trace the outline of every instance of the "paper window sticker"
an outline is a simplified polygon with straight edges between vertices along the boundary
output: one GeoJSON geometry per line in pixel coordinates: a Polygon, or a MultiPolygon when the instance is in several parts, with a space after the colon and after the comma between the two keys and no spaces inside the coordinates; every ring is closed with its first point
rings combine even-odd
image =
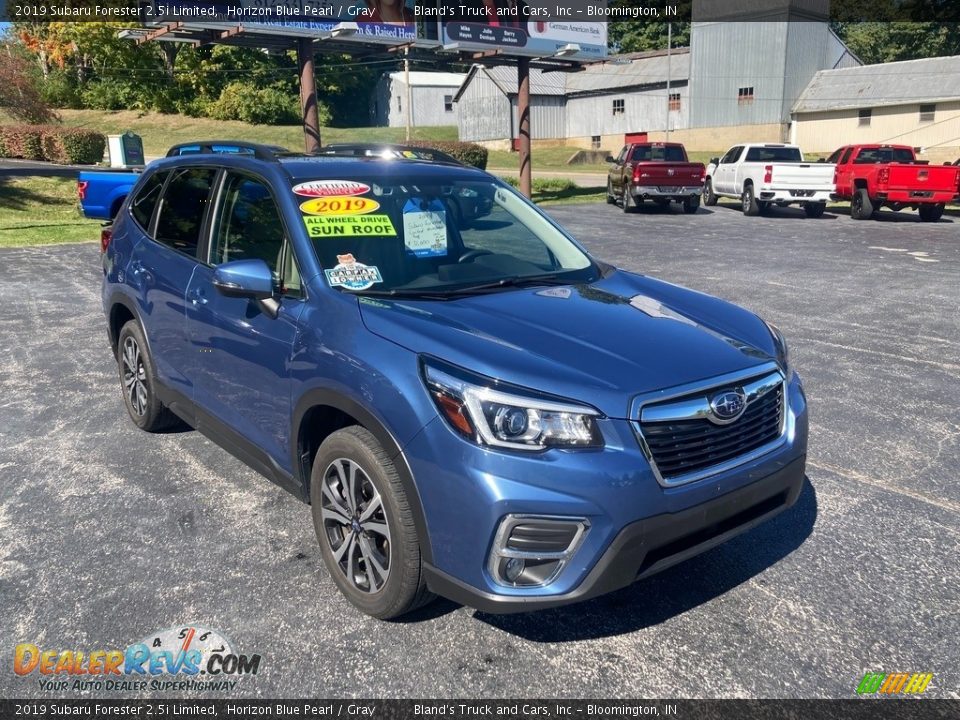
{"type": "Polygon", "coordinates": [[[404,244],[407,251],[417,257],[427,257],[446,256],[448,252],[448,237],[446,221],[446,213],[443,203],[436,199],[428,202],[417,199],[409,199],[403,207],[403,220],[404,244]]]}

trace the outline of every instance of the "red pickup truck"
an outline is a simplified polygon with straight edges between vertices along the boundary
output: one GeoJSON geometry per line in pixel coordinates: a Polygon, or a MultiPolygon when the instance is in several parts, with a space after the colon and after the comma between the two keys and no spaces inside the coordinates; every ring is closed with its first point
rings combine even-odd
{"type": "Polygon", "coordinates": [[[827,162],[836,164],[834,179],[835,187],[834,199],[851,201],[851,217],[857,220],[871,218],[874,212],[885,206],[895,211],[908,207],[918,209],[921,221],[934,222],[941,218],[945,205],[956,196],[960,171],[955,165],[930,165],[916,160],[913,149],[909,146],[895,145],[864,144],[844,146],[833,153],[827,162]]]}
{"type": "Polygon", "coordinates": [[[705,168],[703,164],[689,162],[683,145],[676,143],[636,143],[625,145],[616,158],[609,156],[605,159],[613,165],[608,172],[607,203],[614,204],[619,200],[622,204],[623,211],[628,213],[648,199],[666,207],[672,202],[681,203],[685,213],[691,214],[697,211],[704,182],[705,168]]]}

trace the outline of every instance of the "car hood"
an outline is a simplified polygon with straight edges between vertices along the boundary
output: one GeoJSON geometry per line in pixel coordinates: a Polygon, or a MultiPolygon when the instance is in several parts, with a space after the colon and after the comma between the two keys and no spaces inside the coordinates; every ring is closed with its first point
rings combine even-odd
{"type": "Polygon", "coordinates": [[[602,280],[589,284],[510,290],[443,301],[358,298],[364,323],[371,332],[417,353],[431,355],[489,377],[589,404],[610,417],[625,418],[633,396],[756,366],[775,359],[776,350],[769,330],[755,314],[719,299],[644,276],[615,270],[602,280]]]}

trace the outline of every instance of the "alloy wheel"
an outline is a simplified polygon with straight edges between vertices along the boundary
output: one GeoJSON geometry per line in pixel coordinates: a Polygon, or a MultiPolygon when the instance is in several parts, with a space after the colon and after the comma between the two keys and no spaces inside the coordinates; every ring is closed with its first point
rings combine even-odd
{"type": "Polygon", "coordinates": [[[324,532],[336,564],[340,571],[355,588],[366,593],[377,593],[386,584],[390,571],[391,534],[381,496],[365,471],[355,461],[345,458],[338,458],[329,465],[323,476],[321,510],[324,532]]]}
{"type": "Polygon", "coordinates": [[[123,385],[130,406],[138,416],[143,417],[147,411],[149,398],[146,382],[146,370],[138,343],[133,337],[127,337],[124,342],[123,351],[123,385]]]}

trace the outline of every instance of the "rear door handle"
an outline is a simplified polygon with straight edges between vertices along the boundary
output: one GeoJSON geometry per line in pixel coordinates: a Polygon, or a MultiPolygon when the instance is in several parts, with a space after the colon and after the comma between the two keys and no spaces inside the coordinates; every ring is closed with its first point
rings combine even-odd
{"type": "Polygon", "coordinates": [[[205,295],[201,289],[198,288],[188,292],[187,299],[194,305],[199,305],[197,304],[205,305],[208,301],[205,295]]]}

